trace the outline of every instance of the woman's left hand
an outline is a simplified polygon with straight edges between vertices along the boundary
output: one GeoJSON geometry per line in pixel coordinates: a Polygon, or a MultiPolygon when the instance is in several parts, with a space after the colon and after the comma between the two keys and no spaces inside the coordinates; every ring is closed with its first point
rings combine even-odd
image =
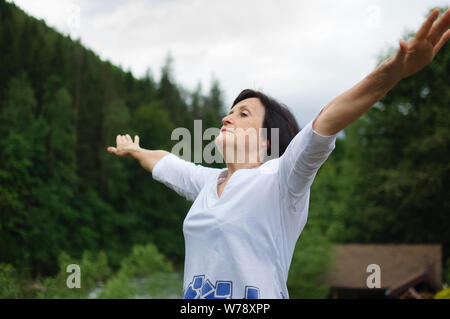
{"type": "Polygon", "coordinates": [[[435,21],[439,15],[439,9],[434,9],[427,19],[413,38],[407,42],[400,40],[400,47],[395,55],[390,58],[388,63],[399,72],[400,79],[402,79],[412,75],[419,71],[429,64],[437,53],[450,37],[450,8],[435,23],[435,21]]]}

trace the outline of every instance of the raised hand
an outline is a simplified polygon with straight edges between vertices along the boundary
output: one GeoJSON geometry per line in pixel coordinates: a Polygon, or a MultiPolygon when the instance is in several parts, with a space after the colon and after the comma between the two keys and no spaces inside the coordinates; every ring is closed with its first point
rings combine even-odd
{"type": "Polygon", "coordinates": [[[127,135],[117,135],[116,140],[116,147],[109,147],[108,146],[107,151],[121,157],[132,156],[135,152],[140,150],[141,149],[139,145],[139,136],[135,135],[134,143],[130,136],[131,135],[125,134],[127,135]]]}
{"type": "Polygon", "coordinates": [[[438,52],[450,37],[450,8],[436,22],[436,20],[439,15],[439,9],[435,8],[431,13],[427,19],[413,38],[407,42],[400,40],[400,47],[395,55],[389,59],[392,65],[399,73],[400,79],[410,76],[422,69],[430,63],[438,52]]]}

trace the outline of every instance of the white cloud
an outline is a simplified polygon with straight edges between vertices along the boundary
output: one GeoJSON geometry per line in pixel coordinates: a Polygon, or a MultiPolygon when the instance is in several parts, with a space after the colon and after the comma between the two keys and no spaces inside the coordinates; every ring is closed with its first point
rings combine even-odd
{"type": "Polygon", "coordinates": [[[406,29],[416,30],[424,20],[424,15],[431,7],[448,5],[448,1],[438,0],[387,0],[357,1],[345,0],[335,1],[317,0],[313,1],[253,0],[222,0],[121,1],[18,0],[14,2],[31,14],[45,19],[48,24],[67,34],[71,32],[67,9],[77,5],[81,10],[79,33],[83,44],[92,49],[103,58],[132,71],[137,76],[142,76],[147,68],[158,78],[167,53],[170,49],[174,59],[175,79],[186,88],[194,90],[199,80],[208,90],[212,74],[218,78],[226,94],[226,101],[229,106],[237,94],[244,88],[261,89],[291,107],[301,125],[306,124],[327,102],[359,81],[375,67],[377,55],[390,46],[396,45],[406,29]]]}

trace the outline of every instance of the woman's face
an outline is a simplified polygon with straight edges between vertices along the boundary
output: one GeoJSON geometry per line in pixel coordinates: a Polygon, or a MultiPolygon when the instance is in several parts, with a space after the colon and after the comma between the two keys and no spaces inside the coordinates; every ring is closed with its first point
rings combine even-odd
{"type": "Polygon", "coordinates": [[[265,109],[258,98],[249,98],[239,102],[230,110],[229,114],[222,119],[223,125],[220,134],[215,140],[216,145],[223,156],[226,163],[256,163],[261,162],[265,151],[267,147],[267,143],[263,137],[261,128],[262,129],[265,113],[265,109]]]}

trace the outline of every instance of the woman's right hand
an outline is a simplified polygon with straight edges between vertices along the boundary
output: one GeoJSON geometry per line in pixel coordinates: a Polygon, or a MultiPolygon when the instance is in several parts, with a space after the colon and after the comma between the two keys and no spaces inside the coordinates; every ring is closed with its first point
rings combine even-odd
{"type": "Polygon", "coordinates": [[[125,134],[127,135],[117,135],[116,140],[116,147],[111,147],[111,146],[107,148],[107,151],[121,157],[133,156],[135,153],[141,149],[139,145],[139,136],[135,135],[134,143],[130,136],[131,135],[125,134]]]}

